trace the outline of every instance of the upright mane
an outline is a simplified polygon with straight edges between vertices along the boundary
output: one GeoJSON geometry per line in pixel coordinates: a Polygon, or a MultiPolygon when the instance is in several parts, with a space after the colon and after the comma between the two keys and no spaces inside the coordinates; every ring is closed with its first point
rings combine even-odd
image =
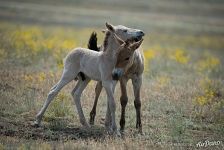
{"type": "Polygon", "coordinates": [[[107,48],[108,46],[108,42],[110,35],[111,37],[111,32],[110,31],[106,31],[106,32],[103,44],[104,49],[103,50],[104,52],[107,48]]]}

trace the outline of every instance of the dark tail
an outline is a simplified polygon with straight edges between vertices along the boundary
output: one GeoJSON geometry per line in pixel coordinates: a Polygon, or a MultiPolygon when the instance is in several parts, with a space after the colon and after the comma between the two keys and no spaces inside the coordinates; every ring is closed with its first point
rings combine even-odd
{"type": "Polygon", "coordinates": [[[98,46],[97,45],[97,36],[96,32],[92,32],[91,36],[90,36],[88,44],[88,48],[95,51],[99,51],[100,50],[98,46]]]}

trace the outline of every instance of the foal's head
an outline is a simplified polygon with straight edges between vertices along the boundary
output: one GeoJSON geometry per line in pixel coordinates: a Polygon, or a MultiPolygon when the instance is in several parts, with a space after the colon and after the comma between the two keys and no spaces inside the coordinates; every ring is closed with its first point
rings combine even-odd
{"type": "Polygon", "coordinates": [[[117,52],[117,61],[115,67],[115,68],[112,73],[112,76],[113,80],[118,80],[128,69],[132,64],[133,63],[134,55],[135,50],[138,49],[141,44],[143,40],[143,39],[140,40],[136,42],[137,41],[128,40],[124,42],[124,41],[115,34],[114,35],[114,36],[116,40],[120,45],[120,46],[117,52]]]}
{"type": "Polygon", "coordinates": [[[136,42],[140,41],[145,34],[144,33],[144,32],[138,29],[129,28],[122,25],[119,25],[115,26],[111,24],[107,23],[106,24],[106,28],[107,28],[106,30],[111,32],[115,34],[121,39],[124,41],[129,40],[135,41],[136,42]]]}

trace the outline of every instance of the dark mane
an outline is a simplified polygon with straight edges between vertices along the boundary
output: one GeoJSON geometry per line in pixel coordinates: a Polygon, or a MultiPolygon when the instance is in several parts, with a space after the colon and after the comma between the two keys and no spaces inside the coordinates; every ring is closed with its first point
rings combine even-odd
{"type": "Polygon", "coordinates": [[[109,31],[106,31],[105,40],[104,38],[103,47],[104,47],[103,51],[105,51],[108,45],[108,41],[111,34],[109,31]]]}

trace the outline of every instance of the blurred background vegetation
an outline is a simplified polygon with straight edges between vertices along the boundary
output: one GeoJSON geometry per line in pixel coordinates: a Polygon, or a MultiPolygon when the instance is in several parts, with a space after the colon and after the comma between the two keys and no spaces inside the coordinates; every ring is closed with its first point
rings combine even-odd
{"type": "MultiPolygon", "coordinates": [[[[223,141],[224,127],[224,49],[224,1],[220,0],[112,0],[41,0],[37,1],[31,0],[0,0],[0,125],[1,129],[0,148],[9,148],[11,143],[16,147],[23,149],[33,148],[37,146],[48,149],[57,145],[62,148],[70,148],[75,145],[81,148],[116,148],[120,146],[130,148],[164,148],[161,143],[165,144],[166,148],[175,148],[173,143],[181,143],[190,147],[195,146],[199,141],[210,140],[223,141]],[[143,125],[144,136],[136,136],[135,129],[135,112],[133,104],[133,93],[131,84],[128,84],[129,102],[127,108],[126,124],[127,140],[118,139],[114,140],[101,135],[102,129],[98,129],[106,110],[105,91],[100,98],[96,121],[96,127],[92,133],[82,130],[67,132],[80,124],[70,96],[70,92],[74,86],[75,80],[64,89],[50,107],[45,116],[44,123],[45,128],[41,130],[34,129],[30,125],[45,99],[49,90],[57,81],[60,77],[63,65],[63,59],[69,51],[76,47],[87,47],[88,40],[92,31],[97,31],[99,39],[97,43],[102,43],[104,35],[100,30],[105,28],[106,21],[116,25],[121,24],[128,27],[142,29],[146,34],[142,47],[145,58],[145,69],[143,87],[141,92],[143,125]],[[60,129],[63,133],[61,143],[65,140],[77,139],[77,142],[69,141],[65,144],[57,143],[49,143],[41,140],[59,140],[60,129]],[[82,141],[84,137],[88,141],[82,141]],[[30,142],[31,139],[38,140],[30,142]],[[23,138],[20,141],[17,137],[23,138]]],[[[91,82],[83,95],[82,104],[87,118],[93,102],[95,82],[91,82]]],[[[119,100],[117,100],[117,122],[120,117],[120,107],[119,100]]],[[[116,100],[121,95],[118,87],[115,94],[116,100]]]]}

